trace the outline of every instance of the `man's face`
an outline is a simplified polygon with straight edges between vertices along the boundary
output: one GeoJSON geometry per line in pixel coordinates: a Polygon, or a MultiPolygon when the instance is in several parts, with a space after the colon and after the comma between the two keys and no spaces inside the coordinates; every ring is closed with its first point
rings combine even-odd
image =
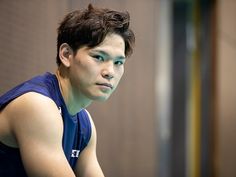
{"type": "Polygon", "coordinates": [[[71,81],[73,92],[76,96],[87,99],[94,100],[106,100],[116,88],[124,72],[125,53],[125,46],[124,41],[122,37],[116,34],[107,35],[103,42],[99,45],[91,49],[92,48],[83,47],[78,50],[76,54],[71,61],[71,66],[70,71],[71,81]]]}

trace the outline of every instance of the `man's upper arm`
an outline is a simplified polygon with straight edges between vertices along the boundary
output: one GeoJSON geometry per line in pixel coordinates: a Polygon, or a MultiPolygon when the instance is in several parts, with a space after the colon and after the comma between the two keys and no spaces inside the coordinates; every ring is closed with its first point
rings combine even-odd
{"type": "Polygon", "coordinates": [[[90,140],[88,144],[85,148],[81,153],[77,162],[75,172],[77,177],[104,177],[103,173],[97,159],[96,150],[97,137],[96,133],[96,129],[91,117],[90,116],[88,112],[87,112],[90,118],[91,125],[92,129],[92,132],[90,140]]]}
{"type": "Polygon", "coordinates": [[[26,171],[29,176],[40,177],[57,177],[63,176],[69,177],[73,177],[75,176],[67,161],[62,148],[63,123],[58,110],[54,102],[49,98],[39,94],[31,92],[23,95],[15,100],[9,106],[10,112],[9,110],[10,124],[13,132],[16,138],[20,151],[23,163],[26,171]]]}

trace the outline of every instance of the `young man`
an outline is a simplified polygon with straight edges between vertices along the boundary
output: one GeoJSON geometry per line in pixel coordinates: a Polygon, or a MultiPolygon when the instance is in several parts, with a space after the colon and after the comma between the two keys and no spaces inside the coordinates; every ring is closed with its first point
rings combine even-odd
{"type": "Polygon", "coordinates": [[[58,28],[57,49],[57,60],[58,68],[55,74],[47,73],[43,75],[37,76],[19,85],[0,97],[0,176],[9,177],[22,177],[26,176],[39,177],[100,177],[104,176],[96,157],[96,130],[91,117],[85,109],[88,105],[97,100],[102,101],[107,100],[112,93],[116,88],[124,72],[124,64],[126,59],[132,52],[134,41],[134,34],[129,28],[129,14],[112,10],[95,8],[89,5],[87,10],[81,11],[75,11],[67,15],[58,28]]]}

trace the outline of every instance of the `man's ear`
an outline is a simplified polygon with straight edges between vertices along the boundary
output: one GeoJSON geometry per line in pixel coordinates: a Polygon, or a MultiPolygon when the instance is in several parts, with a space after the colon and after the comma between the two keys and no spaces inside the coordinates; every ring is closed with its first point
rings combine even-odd
{"type": "Polygon", "coordinates": [[[65,43],[61,44],[61,45],[59,49],[59,57],[60,59],[62,64],[66,67],[70,67],[71,61],[72,56],[73,58],[73,51],[70,46],[66,43],[65,43]]]}

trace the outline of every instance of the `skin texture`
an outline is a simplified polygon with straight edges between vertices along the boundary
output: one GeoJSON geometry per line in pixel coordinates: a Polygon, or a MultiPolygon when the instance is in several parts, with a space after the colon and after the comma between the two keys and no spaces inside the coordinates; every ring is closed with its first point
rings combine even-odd
{"type": "MultiPolygon", "coordinates": [[[[63,122],[58,109],[54,102],[49,98],[37,93],[29,92],[17,98],[7,105],[0,113],[0,141],[9,146],[14,147],[19,147],[25,169],[28,175],[34,177],[105,177],[97,160],[96,149],[96,142],[97,140],[96,129],[90,115],[90,119],[92,126],[92,134],[88,145],[81,153],[76,165],[74,172],[67,161],[62,148],[63,122]]],[[[80,111],[81,109],[86,107],[94,101],[104,101],[108,99],[117,86],[124,72],[124,65],[125,59],[124,50],[125,48],[123,39],[119,35],[113,34],[109,34],[100,45],[90,49],[86,47],[82,47],[75,54],[66,42],[60,46],[60,58],[62,63],[56,72],[56,75],[60,84],[60,89],[70,114],[73,115],[80,111]]]]}

